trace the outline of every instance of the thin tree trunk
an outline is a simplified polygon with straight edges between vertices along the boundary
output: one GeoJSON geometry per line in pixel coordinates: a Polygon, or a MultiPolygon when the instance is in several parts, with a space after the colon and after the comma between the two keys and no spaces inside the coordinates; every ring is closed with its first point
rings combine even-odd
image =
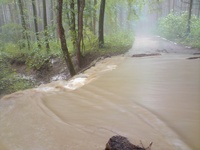
{"type": "Polygon", "coordinates": [[[102,48],[104,45],[104,20],[105,6],[105,0],[101,0],[100,10],[99,19],[99,48],[102,48]]]}
{"type": "MultiPolygon", "coordinates": [[[[89,7],[92,7],[92,1],[90,0],[88,1],[89,9],[89,14],[92,18],[93,13],[92,9],[89,7]]],[[[89,19],[89,26],[91,32],[93,29],[93,23],[92,19],[89,19]]],[[[85,17],[86,20],[88,17],[85,17]]]]}
{"type": "Polygon", "coordinates": [[[197,15],[200,19],[200,0],[199,1],[199,2],[198,15],[197,15]]]}
{"type": "Polygon", "coordinates": [[[47,53],[50,49],[48,37],[48,30],[47,21],[46,6],[46,0],[41,1],[43,2],[43,20],[44,32],[45,42],[47,53]]]}
{"type": "Polygon", "coordinates": [[[73,76],[76,74],[74,68],[74,67],[71,60],[70,55],[68,51],[66,40],[65,36],[65,32],[62,24],[62,14],[63,0],[57,0],[57,19],[58,33],[60,40],[61,46],[65,61],[70,72],[70,75],[73,76]]]}
{"type": "Polygon", "coordinates": [[[172,0],[172,8],[173,6],[172,10],[173,8],[173,13],[175,13],[175,0],[172,0]]]}
{"type": "Polygon", "coordinates": [[[83,13],[85,5],[85,0],[77,0],[78,14],[78,31],[77,46],[77,56],[78,66],[81,67],[82,56],[81,51],[81,43],[83,39],[83,13]]]}
{"type": "Polygon", "coordinates": [[[16,24],[17,22],[19,25],[20,20],[19,22],[20,18],[18,14],[20,13],[19,12],[18,5],[17,6],[17,2],[18,1],[14,0],[14,11],[15,9],[14,17],[16,21],[16,24]]]}
{"type": "MultiPolygon", "coordinates": [[[[96,35],[96,9],[94,9],[93,12],[93,34],[96,35]]],[[[97,0],[94,0],[94,8],[97,4],[97,0]]]]}
{"type": "Polygon", "coordinates": [[[188,21],[187,30],[187,34],[190,34],[190,30],[191,22],[192,8],[193,4],[193,0],[190,0],[189,12],[188,21]]]}
{"type": "Polygon", "coordinates": [[[1,9],[1,18],[2,16],[1,26],[5,25],[6,23],[4,12],[3,8],[4,8],[2,4],[1,9]]]}
{"type": "Polygon", "coordinates": [[[75,12],[75,7],[74,0],[71,0],[70,5],[70,28],[72,40],[74,52],[75,51],[77,50],[77,39],[76,30],[76,26],[75,17],[76,19],[75,12]]]}
{"type": "Polygon", "coordinates": [[[37,13],[35,0],[32,0],[33,16],[34,16],[34,24],[36,37],[39,50],[40,49],[41,49],[40,41],[39,36],[38,24],[37,19],[37,13]]]}
{"type": "Polygon", "coordinates": [[[55,35],[54,21],[54,0],[51,0],[51,4],[50,17],[51,22],[52,34],[53,38],[55,38],[56,34],[55,35]]]}
{"type": "Polygon", "coordinates": [[[182,1],[180,1],[181,5],[180,11],[180,15],[182,13],[183,7],[182,1]]]}
{"type": "Polygon", "coordinates": [[[12,7],[12,4],[8,4],[9,11],[12,24],[13,23],[15,23],[15,20],[12,7]]]}
{"type": "Polygon", "coordinates": [[[171,0],[168,0],[168,12],[170,15],[171,9],[171,0]]]}
{"type": "Polygon", "coordinates": [[[0,23],[0,32],[2,32],[2,28],[1,27],[5,24],[4,21],[3,17],[3,13],[1,13],[3,11],[1,6],[0,8],[0,20],[1,20],[0,23]]]}
{"type": "MultiPolygon", "coordinates": [[[[30,50],[30,43],[27,31],[26,23],[24,15],[23,6],[23,4],[21,0],[18,0],[18,3],[20,12],[21,22],[23,29],[23,39],[26,40],[27,40],[28,49],[30,50]]],[[[24,45],[23,45],[21,46],[26,46],[24,45]]]]}

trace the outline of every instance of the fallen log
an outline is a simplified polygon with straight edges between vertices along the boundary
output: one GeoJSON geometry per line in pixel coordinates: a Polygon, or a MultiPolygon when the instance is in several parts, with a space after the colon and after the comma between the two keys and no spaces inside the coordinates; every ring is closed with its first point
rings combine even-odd
{"type": "Polygon", "coordinates": [[[105,150],[151,150],[152,142],[150,144],[147,148],[144,148],[143,144],[141,143],[142,146],[141,147],[133,144],[129,142],[129,140],[125,137],[119,135],[111,137],[106,145],[106,146],[105,150]]]}
{"type": "Polygon", "coordinates": [[[152,53],[150,54],[135,54],[131,56],[134,57],[141,57],[154,56],[158,56],[162,54],[158,53],[152,53]]]}

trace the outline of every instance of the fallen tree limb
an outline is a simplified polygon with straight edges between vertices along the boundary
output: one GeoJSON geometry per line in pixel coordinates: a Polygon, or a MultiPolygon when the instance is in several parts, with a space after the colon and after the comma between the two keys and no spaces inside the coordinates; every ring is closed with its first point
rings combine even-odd
{"type": "Polygon", "coordinates": [[[129,141],[127,138],[119,135],[111,137],[106,145],[106,146],[105,150],[151,150],[151,147],[153,143],[151,141],[150,145],[146,148],[144,147],[142,143],[141,142],[141,146],[138,146],[131,143],[129,141]]]}

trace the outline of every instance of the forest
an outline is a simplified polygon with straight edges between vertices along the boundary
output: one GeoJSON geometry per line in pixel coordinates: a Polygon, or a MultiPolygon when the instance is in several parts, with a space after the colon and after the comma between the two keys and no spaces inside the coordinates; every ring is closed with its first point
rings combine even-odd
{"type": "Polygon", "coordinates": [[[15,91],[31,88],[43,83],[47,83],[57,79],[51,79],[57,75],[65,76],[61,79],[68,79],[78,73],[98,58],[103,58],[115,55],[123,54],[132,46],[134,39],[134,32],[143,30],[140,26],[142,22],[144,26],[148,24],[147,20],[151,20],[153,33],[183,44],[187,44],[193,47],[200,47],[200,0],[109,0],[55,0],[32,0],[28,1],[22,0],[0,0],[0,90],[0,94],[11,93],[15,91]]]}

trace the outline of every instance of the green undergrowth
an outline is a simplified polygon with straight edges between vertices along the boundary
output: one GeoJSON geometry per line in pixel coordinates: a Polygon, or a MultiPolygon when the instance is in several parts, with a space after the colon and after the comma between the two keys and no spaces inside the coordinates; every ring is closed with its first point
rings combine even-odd
{"type": "Polygon", "coordinates": [[[12,68],[8,62],[1,57],[0,58],[0,95],[5,94],[11,93],[17,91],[26,89],[31,88],[34,86],[34,82],[30,81],[32,80],[24,79],[17,74],[16,73],[12,68]]]}
{"type": "Polygon", "coordinates": [[[127,32],[118,32],[107,35],[105,35],[104,40],[104,44],[103,48],[99,48],[98,45],[97,38],[93,38],[93,39],[87,42],[86,42],[85,46],[87,50],[83,53],[90,53],[95,54],[95,53],[100,56],[111,56],[116,55],[123,54],[129,50],[131,48],[134,41],[134,33],[129,31],[130,32],[126,31],[127,32]]]}
{"type": "Polygon", "coordinates": [[[171,13],[167,16],[160,19],[159,22],[158,29],[158,33],[162,36],[169,39],[180,43],[186,45],[184,44],[194,47],[200,48],[200,18],[197,18],[199,17],[193,15],[191,19],[190,32],[189,34],[187,31],[188,25],[187,27],[188,21],[188,13],[186,12],[181,14],[175,14],[171,13]]]}
{"type": "MultiPolygon", "coordinates": [[[[42,48],[38,50],[37,43],[31,43],[31,49],[27,51],[27,48],[22,48],[19,44],[9,43],[5,43],[0,41],[0,95],[10,93],[21,90],[34,87],[35,86],[35,82],[28,79],[25,79],[19,76],[16,72],[18,72],[12,66],[25,66],[27,71],[34,70],[39,72],[47,68],[51,68],[52,63],[50,63],[50,58],[57,58],[62,59],[62,53],[59,41],[55,40],[50,40],[50,49],[48,52],[42,45],[42,48]]],[[[96,37],[89,32],[85,34],[84,41],[83,48],[82,54],[86,57],[89,52],[92,56],[96,55],[95,58],[108,55],[111,56],[125,53],[125,52],[131,48],[133,41],[134,34],[130,32],[118,32],[114,34],[105,35],[105,44],[103,48],[99,49],[98,46],[98,41],[96,37]]],[[[75,53],[72,49],[72,44],[69,38],[67,42],[70,54],[73,57],[75,53]]]]}

